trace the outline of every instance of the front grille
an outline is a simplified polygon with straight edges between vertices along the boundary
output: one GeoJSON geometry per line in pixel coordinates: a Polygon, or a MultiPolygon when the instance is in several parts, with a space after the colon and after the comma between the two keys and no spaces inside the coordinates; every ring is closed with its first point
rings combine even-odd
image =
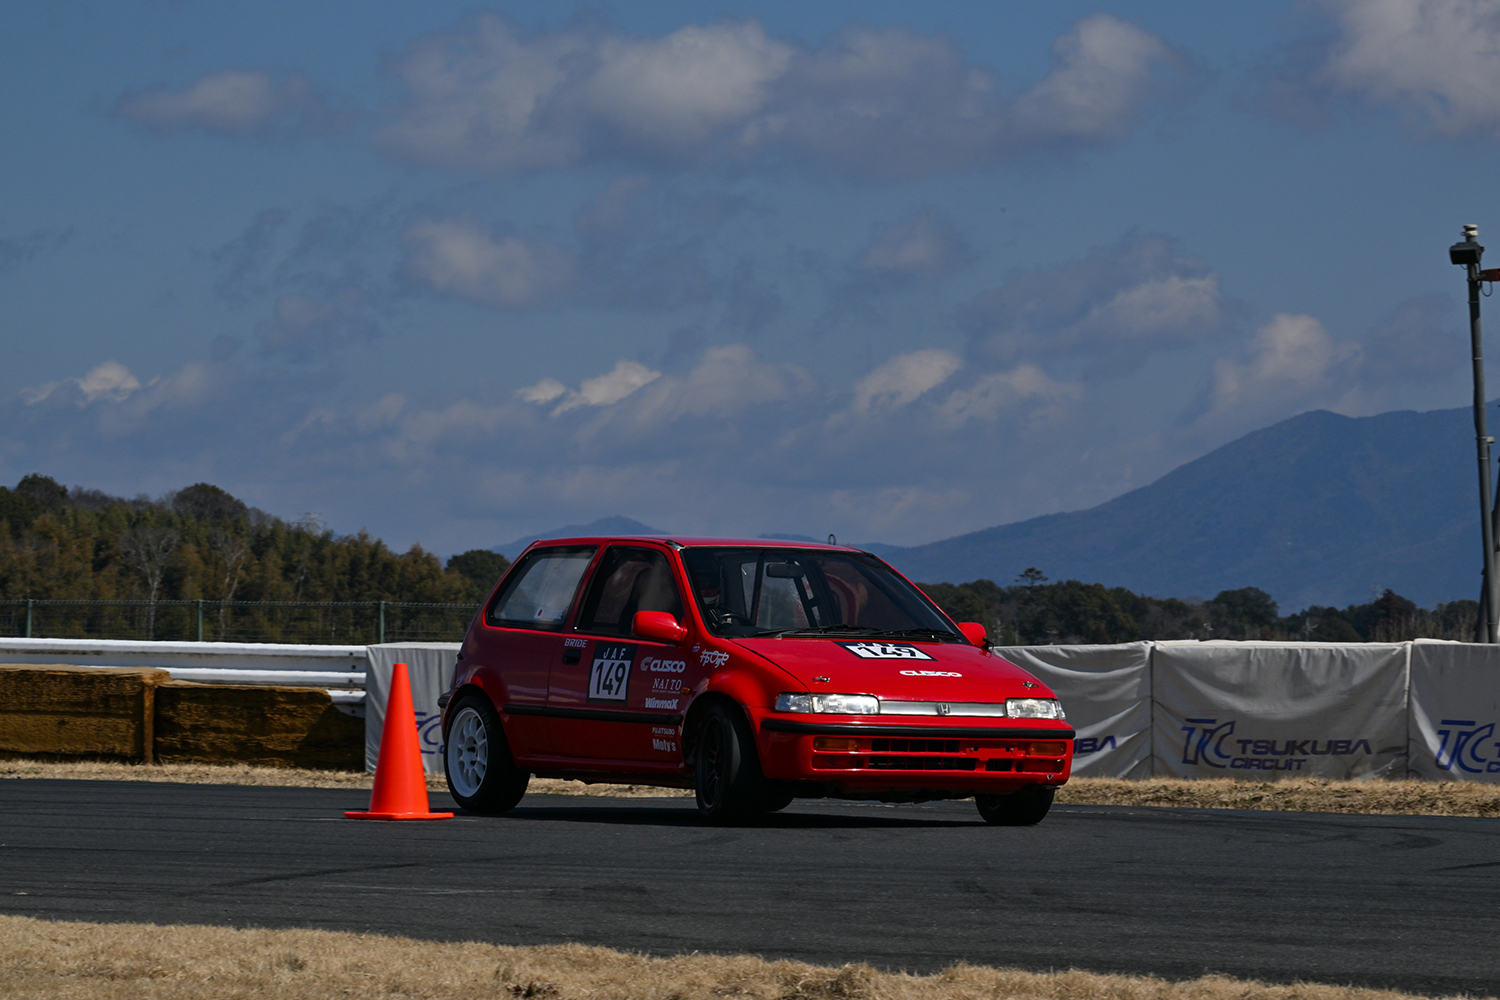
{"type": "Polygon", "coordinates": [[[960,740],[891,739],[872,739],[872,752],[929,753],[960,753],[960,740]]]}
{"type": "MultiPolygon", "coordinates": [[[[976,767],[977,761],[969,758],[930,757],[913,756],[870,757],[865,767],[872,769],[929,771],[951,770],[964,771],[973,771],[976,767]]],[[[945,741],[932,741],[941,743],[945,741]]]]}

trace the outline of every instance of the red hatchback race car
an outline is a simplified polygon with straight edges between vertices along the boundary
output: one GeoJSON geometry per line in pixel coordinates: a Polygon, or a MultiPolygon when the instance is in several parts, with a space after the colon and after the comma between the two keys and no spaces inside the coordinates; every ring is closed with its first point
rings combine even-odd
{"type": "Polygon", "coordinates": [[[698,809],[712,822],[736,822],[782,808],[798,796],[906,802],[975,796],[983,820],[999,826],[1040,822],[1071,769],[1074,735],[1054,694],[1029,673],[988,650],[982,625],[953,623],[917,588],[876,556],[851,548],[783,542],[626,537],[564,539],[533,543],[507,571],[466,633],[449,690],[442,696],[447,784],[460,807],[493,815],[515,807],[532,776],[696,788],[698,809]]]}

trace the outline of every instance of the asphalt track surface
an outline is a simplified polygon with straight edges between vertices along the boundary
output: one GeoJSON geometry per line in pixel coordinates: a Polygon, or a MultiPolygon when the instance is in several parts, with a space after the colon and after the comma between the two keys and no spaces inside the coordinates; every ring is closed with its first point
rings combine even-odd
{"type": "MultiPolygon", "coordinates": [[[[931,972],[957,961],[1045,970],[1069,967],[1185,978],[1212,972],[1284,982],[1298,979],[1396,988],[1422,993],[1500,995],[1500,820],[1059,806],[1036,828],[985,827],[969,802],[906,806],[800,801],[755,828],[719,829],[701,825],[690,800],[530,796],[508,816],[400,823],[344,821],[342,810],[365,808],[367,792],[319,789],[0,779],[0,912],[51,919],[340,929],[444,940],[531,944],[577,941],[651,953],[744,952],[830,964],[861,960],[883,968],[931,972]]],[[[446,795],[433,795],[433,808],[453,808],[446,795]]]]}

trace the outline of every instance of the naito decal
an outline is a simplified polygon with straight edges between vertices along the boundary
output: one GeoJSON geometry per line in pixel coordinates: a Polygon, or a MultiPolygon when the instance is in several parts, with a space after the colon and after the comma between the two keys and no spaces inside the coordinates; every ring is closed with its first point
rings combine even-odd
{"type": "Polygon", "coordinates": [[[589,676],[588,700],[593,701],[609,701],[624,702],[628,696],[628,683],[636,647],[629,644],[599,644],[595,649],[589,676]]]}
{"type": "Polygon", "coordinates": [[[861,642],[841,642],[837,643],[862,659],[886,659],[933,660],[934,658],[915,646],[910,644],[863,641],[861,642]]]}

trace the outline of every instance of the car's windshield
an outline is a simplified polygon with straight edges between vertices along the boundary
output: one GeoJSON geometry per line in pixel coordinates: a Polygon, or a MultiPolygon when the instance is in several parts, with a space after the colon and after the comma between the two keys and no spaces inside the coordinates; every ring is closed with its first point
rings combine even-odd
{"type": "Polygon", "coordinates": [[[823,635],[884,636],[921,640],[964,641],[924,595],[871,555],[833,550],[741,547],[688,548],[682,552],[697,602],[710,629],[717,635],[742,637],[756,635],[823,635]]]}

